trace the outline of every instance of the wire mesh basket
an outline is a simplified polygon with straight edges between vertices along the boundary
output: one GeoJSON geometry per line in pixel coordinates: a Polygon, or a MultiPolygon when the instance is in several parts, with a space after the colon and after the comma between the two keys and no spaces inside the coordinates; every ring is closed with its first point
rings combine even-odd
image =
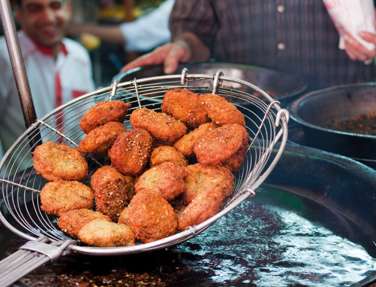
{"type": "MultiPolygon", "coordinates": [[[[172,75],[146,78],[120,83],[116,80],[112,85],[76,99],[60,107],[36,122],[13,144],[0,163],[0,183],[1,191],[0,220],[12,231],[29,241],[16,253],[10,256],[21,256],[25,259],[10,266],[11,259],[5,262],[0,262],[0,274],[23,267],[23,272],[18,272],[18,278],[49,260],[71,251],[94,255],[115,255],[136,253],[171,246],[191,238],[206,229],[219,218],[231,210],[249,196],[255,194],[255,190],[267,177],[281,156],[287,140],[287,132],[288,112],[280,107],[279,103],[259,88],[245,81],[224,77],[220,71],[215,75],[188,74],[185,69],[181,75],[172,75]],[[228,198],[220,212],[203,222],[171,236],[149,243],[123,247],[90,247],[73,240],[56,226],[56,218],[45,214],[40,208],[39,192],[46,182],[32,167],[32,152],[37,145],[47,141],[59,142],[76,147],[84,135],[79,126],[79,122],[84,112],[97,103],[105,101],[118,100],[130,103],[131,107],[123,124],[130,128],[129,120],[130,112],[142,106],[159,112],[164,94],[169,89],[182,87],[188,88],[198,93],[214,93],[222,96],[233,103],[245,116],[246,126],[249,136],[249,146],[243,166],[235,175],[235,186],[233,194],[228,198]]],[[[90,175],[105,162],[101,159],[89,154],[87,158],[90,171],[85,183],[89,183],[90,175]]],[[[0,279],[1,287],[8,281],[0,279]]]]}

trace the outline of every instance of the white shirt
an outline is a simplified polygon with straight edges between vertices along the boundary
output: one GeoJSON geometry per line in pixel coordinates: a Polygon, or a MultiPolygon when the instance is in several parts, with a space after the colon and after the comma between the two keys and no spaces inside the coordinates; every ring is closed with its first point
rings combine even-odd
{"type": "MultiPolygon", "coordinates": [[[[31,91],[33,103],[36,111],[37,117],[40,118],[62,104],[85,93],[93,91],[94,85],[92,78],[91,62],[87,52],[81,45],[72,40],[64,38],[62,43],[62,48],[56,59],[41,48],[36,46],[34,42],[23,32],[19,32],[18,35],[24,61],[31,91]]],[[[0,41],[0,65],[1,69],[0,78],[0,141],[3,145],[3,150],[6,151],[22,133],[25,129],[22,111],[10,61],[4,37],[0,41]]]]}
{"type": "Polygon", "coordinates": [[[148,51],[160,45],[169,41],[171,36],[169,28],[169,17],[175,1],[173,0],[166,0],[157,8],[148,14],[140,17],[132,22],[123,23],[120,27],[124,38],[126,41],[126,51],[134,51],[143,52],[148,51]]]}

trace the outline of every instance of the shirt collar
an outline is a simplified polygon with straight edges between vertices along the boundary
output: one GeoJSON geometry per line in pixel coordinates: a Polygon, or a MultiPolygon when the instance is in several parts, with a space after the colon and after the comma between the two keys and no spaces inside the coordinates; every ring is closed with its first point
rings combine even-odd
{"type": "MultiPolygon", "coordinates": [[[[22,31],[19,34],[19,36],[22,48],[25,49],[25,53],[33,51],[31,50],[37,51],[43,54],[44,55],[52,57],[53,53],[52,48],[46,47],[39,44],[35,42],[22,31]]],[[[61,53],[65,56],[67,56],[69,52],[66,45],[65,45],[63,41],[62,41],[60,45],[59,53],[61,53]]]]}
{"type": "MultiPolygon", "coordinates": [[[[37,50],[41,53],[47,56],[53,57],[53,50],[52,48],[41,45],[33,41],[34,44],[37,50]]],[[[66,56],[68,55],[68,51],[64,43],[62,42],[61,41],[59,49],[59,53],[63,53],[65,57],[66,56]]]]}

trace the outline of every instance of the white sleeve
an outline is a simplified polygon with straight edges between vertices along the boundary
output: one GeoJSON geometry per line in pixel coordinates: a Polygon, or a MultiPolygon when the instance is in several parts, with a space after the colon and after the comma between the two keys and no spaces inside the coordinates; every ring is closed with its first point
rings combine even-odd
{"type": "Polygon", "coordinates": [[[167,0],[149,14],[143,16],[132,22],[124,23],[120,26],[123,36],[126,41],[126,51],[139,51],[141,52],[150,50],[153,48],[169,41],[171,37],[168,24],[171,11],[175,1],[173,0],[167,0]]]}
{"type": "Polygon", "coordinates": [[[83,72],[84,76],[83,81],[84,81],[84,85],[88,92],[90,92],[94,91],[95,87],[93,79],[92,65],[89,54],[88,53],[86,49],[81,46],[80,48],[82,49],[83,55],[84,60],[85,64],[82,68],[83,68],[83,72]]]}
{"type": "Polygon", "coordinates": [[[92,92],[95,87],[93,79],[92,66],[91,60],[88,51],[79,43],[73,40],[68,38],[64,38],[64,43],[68,48],[69,53],[73,59],[73,62],[76,68],[74,71],[75,73],[79,73],[80,88],[87,91],[92,92]]]}

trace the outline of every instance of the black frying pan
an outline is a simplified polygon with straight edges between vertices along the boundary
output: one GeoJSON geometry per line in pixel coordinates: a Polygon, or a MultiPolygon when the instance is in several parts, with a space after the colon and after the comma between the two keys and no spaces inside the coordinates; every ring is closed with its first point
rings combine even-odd
{"type": "Polygon", "coordinates": [[[311,146],[342,154],[364,162],[372,166],[376,166],[376,133],[372,134],[366,134],[362,130],[356,131],[346,131],[341,128],[337,128],[333,123],[347,122],[362,116],[376,115],[376,83],[363,83],[361,84],[355,84],[339,86],[311,92],[296,100],[291,105],[290,110],[292,119],[304,128],[304,143],[311,146]]]}

